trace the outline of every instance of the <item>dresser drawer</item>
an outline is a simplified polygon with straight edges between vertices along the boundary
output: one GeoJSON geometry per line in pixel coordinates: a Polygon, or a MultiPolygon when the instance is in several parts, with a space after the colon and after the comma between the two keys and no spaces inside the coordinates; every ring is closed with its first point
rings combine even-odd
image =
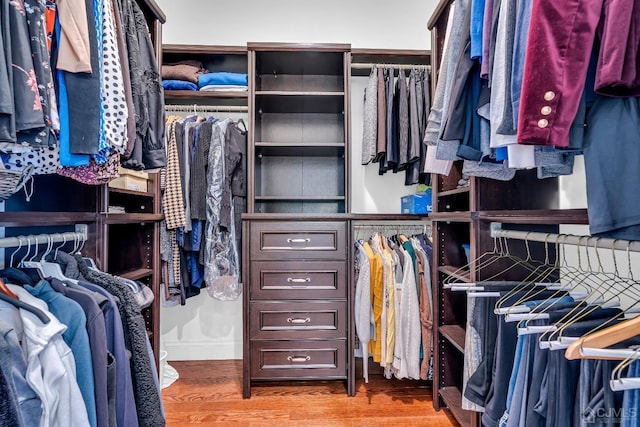
{"type": "Polygon", "coordinates": [[[286,261],[280,262],[256,261],[251,263],[250,294],[252,299],[285,299],[346,298],[347,291],[346,280],[346,261],[286,261]]]}
{"type": "Polygon", "coordinates": [[[250,252],[252,260],[314,259],[346,259],[346,223],[338,221],[319,222],[303,221],[251,221],[250,252]]]}
{"type": "Polygon", "coordinates": [[[328,340],[326,341],[252,341],[251,378],[256,379],[333,379],[346,378],[346,340],[328,340]]]}
{"type": "Polygon", "coordinates": [[[297,339],[314,338],[318,339],[339,338],[346,338],[347,333],[346,322],[347,318],[346,301],[338,301],[298,302],[290,301],[283,302],[252,302],[250,310],[251,334],[250,339],[297,339]]]}

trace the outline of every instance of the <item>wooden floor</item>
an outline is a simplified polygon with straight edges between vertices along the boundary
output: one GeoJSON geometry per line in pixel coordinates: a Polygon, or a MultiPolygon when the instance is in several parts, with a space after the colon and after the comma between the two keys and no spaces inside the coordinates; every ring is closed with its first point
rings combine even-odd
{"type": "Polygon", "coordinates": [[[180,379],[162,391],[168,427],[173,427],[197,424],[203,426],[213,425],[238,426],[276,426],[280,427],[297,426],[307,427],[350,426],[412,426],[447,427],[456,425],[445,411],[435,412],[432,405],[431,388],[414,381],[385,380],[381,375],[371,375],[368,385],[359,379],[356,386],[356,397],[347,397],[344,382],[318,382],[263,384],[252,386],[252,398],[242,399],[242,364],[240,360],[225,361],[207,361],[169,362],[179,373],[180,379]]]}

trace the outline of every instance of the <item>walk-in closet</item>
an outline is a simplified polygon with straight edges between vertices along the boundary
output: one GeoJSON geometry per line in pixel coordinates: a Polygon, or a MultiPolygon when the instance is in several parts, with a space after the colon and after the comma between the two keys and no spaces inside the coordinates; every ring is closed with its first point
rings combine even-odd
{"type": "Polygon", "coordinates": [[[68,1],[0,0],[0,394],[0,427],[255,426],[640,427],[640,204],[636,193],[640,154],[640,5],[637,1],[465,0],[412,0],[399,4],[364,1],[294,1],[114,0],[68,1]]]}

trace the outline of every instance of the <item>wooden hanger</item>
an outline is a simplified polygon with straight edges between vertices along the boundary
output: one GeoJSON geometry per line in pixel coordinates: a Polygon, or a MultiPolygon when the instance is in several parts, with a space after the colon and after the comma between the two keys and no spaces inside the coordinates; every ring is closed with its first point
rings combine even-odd
{"type": "Polygon", "coordinates": [[[599,331],[582,337],[573,343],[566,349],[565,356],[568,360],[583,359],[620,360],[627,358],[621,354],[617,358],[614,350],[612,350],[610,356],[583,356],[582,349],[586,347],[600,349],[604,349],[613,345],[634,337],[640,334],[640,316],[632,319],[624,321],[599,331]]]}

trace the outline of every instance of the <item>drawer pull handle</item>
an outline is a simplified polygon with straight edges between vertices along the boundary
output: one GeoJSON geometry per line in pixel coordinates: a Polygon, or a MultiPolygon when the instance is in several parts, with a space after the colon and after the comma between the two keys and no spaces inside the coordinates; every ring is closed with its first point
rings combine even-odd
{"type": "Polygon", "coordinates": [[[289,243],[307,243],[311,242],[311,239],[309,238],[288,238],[287,241],[289,243]]]}
{"type": "Polygon", "coordinates": [[[306,318],[287,318],[287,322],[293,324],[303,324],[310,323],[311,319],[308,317],[306,318]]]}
{"type": "Polygon", "coordinates": [[[311,278],[292,278],[291,277],[287,278],[287,280],[288,283],[309,283],[311,280],[311,278]]]}
{"type": "Polygon", "coordinates": [[[288,356],[287,359],[288,361],[296,363],[302,363],[307,362],[311,359],[310,356],[288,356]]]}

